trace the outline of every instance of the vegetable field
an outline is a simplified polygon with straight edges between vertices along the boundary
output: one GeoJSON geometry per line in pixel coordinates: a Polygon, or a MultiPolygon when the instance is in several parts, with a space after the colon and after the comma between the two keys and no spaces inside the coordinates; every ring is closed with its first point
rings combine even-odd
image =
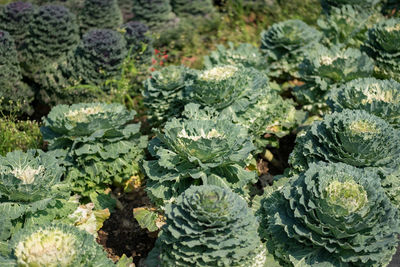
{"type": "Polygon", "coordinates": [[[400,267],[400,0],[102,0],[16,1],[0,0],[0,266],[55,267],[104,266],[135,267],[366,267],[400,267]]]}

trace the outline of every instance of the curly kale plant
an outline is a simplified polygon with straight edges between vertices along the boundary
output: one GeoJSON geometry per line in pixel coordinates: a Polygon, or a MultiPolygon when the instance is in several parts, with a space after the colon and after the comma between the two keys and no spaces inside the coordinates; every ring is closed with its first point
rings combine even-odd
{"type": "Polygon", "coordinates": [[[388,19],[376,24],[373,28],[369,29],[368,34],[368,38],[363,47],[362,48],[371,58],[375,60],[375,75],[380,78],[392,78],[400,82],[400,49],[399,45],[400,39],[400,19],[391,18],[393,19],[388,19]]]}
{"type": "Polygon", "coordinates": [[[282,77],[288,74],[293,76],[297,76],[297,66],[302,60],[304,56],[314,45],[320,41],[322,37],[322,33],[299,20],[287,20],[287,21],[276,23],[271,26],[265,31],[261,32],[261,50],[266,57],[270,70],[270,76],[275,77],[282,77]]]}
{"type": "Polygon", "coordinates": [[[24,228],[12,237],[9,246],[9,253],[7,258],[0,258],[0,262],[7,260],[8,266],[32,266],[67,267],[74,266],[78,267],[91,266],[115,266],[113,262],[109,259],[103,249],[96,241],[93,236],[86,232],[78,229],[76,227],[62,224],[46,224],[39,226],[24,228]]]}
{"type": "Polygon", "coordinates": [[[151,61],[153,54],[153,45],[152,47],[153,40],[150,35],[149,28],[144,24],[138,21],[131,21],[121,26],[124,31],[124,35],[127,45],[127,49],[132,57],[134,57],[136,61],[140,64],[144,64],[149,65],[151,61]]]}
{"type": "Polygon", "coordinates": [[[21,107],[20,111],[28,114],[32,114],[33,110],[30,106],[34,96],[33,92],[27,85],[22,82],[22,78],[20,66],[18,60],[18,56],[14,41],[10,34],[6,31],[0,30],[0,102],[0,111],[7,113],[13,112],[18,103],[21,107]]]}
{"type": "Polygon", "coordinates": [[[18,1],[18,2],[9,3],[0,10],[0,29],[7,31],[12,35],[16,43],[17,48],[19,48],[22,42],[26,37],[29,30],[29,24],[33,18],[35,8],[31,3],[23,2],[18,1]]]}
{"type": "Polygon", "coordinates": [[[147,263],[148,267],[165,266],[221,266],[260,267],[264,266],[266,252],[257,233],[258,222],[247,205],[246,201],[228,189],[209,185],[191,187],[178,197],[175,203],[166,207],[166,225],[162,228],[162,232],[157,241],[156,247],[148,256],[147,263]]]}
{"type": "Polygon", "coordinates": [[[385,121],[380,118],[361,110],[351,110],[345,109],[341,113],[335,112],[330,115],[326,115],[323,121],[316,121],[307,132],[297,138],[295,147],[290,157],[289,161],[295,171],[305,171],[311,163],[320,161],[329,162],[342,162],[357,167],[379,172],[382,185],[393,203],[400,207],[400,171],[399,167],[400,151],[400,138],[398,131],[385,121]]]}
{"type": "Polygon", "coordinates": [[[68,104],[99,99],[107,90],[105,84],[106,80],[116,77],[120,74],[123,63],[127,55],[126,42],[122,35],[116,31],[108,29],[101,29],[97,30],[92,30],[85,34],[76,49],[70,53],[65,61],[61,61],[54,65],[44,69],[39,75],[39,82],[42,87],[40,94],[43,102],[53,104],[68,104]]]}
{"type": "Polygon", "coordinates": [[[211,0],[171,0],[171,5],[174,13],[178,15],[179,16],[185,16],[189,15],[196,16],[208,16],[216,12],[216,11],[211,0]]]}
{"type": "Polygon", "coordinates": [[[341,266],[387,266],[396,250],[400,231],[399,210],[392,205],[379,184],[379,177],[375,173],[360,169],[341,163],[321,164],[311,164],[307,171],[292,179],[280,190],[273,193],[263,201],[261,232],[276,257],[281,259],[284,263],[297,266],[324,266],[328,267],[341,266]]]}
{"type": "Polygon", "coordinates": [[[135,20],[137,20],[147,25],[152,29],[166,28],[167,25],[176,18],[175,14],[172,12],[172,8],[169,0],[134,0],[133,7],[133,12],[135,20]]]}
{"type": "Polygon", "coordinates": [[[245,111],[252,104],[256,103],[268,88],[268,80],[267,76],[253,68],[246,68],[241,65],[219,65],[209,69],[205,70],[197,74],[192,84],[187,87],[188,102],[194,102],[199,104],[204,107],[210,107],[216,109],[217,111],[232,110],[234,113],[238,114],[245,111]]]}
{"type": "Polygon", "coordinates": [[[113,184],[124,186],[132,179],[139,175],[139,162],[143,156],[143,150],[147,145],[147,138],[139,133],[140,124],[129,124],[134,118],[136,111],[127,111],[124,106],[117,104],[90,103],[90,104],[59,105],[53,108],[49,114],[44,120],[45,127],[42,128],[44,139],[49,142],[49,150],[63,149],[67,155],[65,163],[68,167],[66,180],[72,184],[72,189],[84,196],[89,196],[93,191],[101,192],[113,184]]]}
{"type": "Polygon", "coordinates": [[[366,39],[366,33],[369,27],[370,27],[383,17],[377,13],[372,15],[355,9],[349,5],[345,5],[340,8],[332,8],[330,14],[324,14],[317,22],[319,27],[324,34],[325,38],[325,43],[329,46],[336,45],[358,48],[363,44],[366,39]]]}
{"type": "Polygon", "coordinates": [[[170,66],[163,68],[159,71],[153,72],[151,78],[148,78],[144,83],[145,90],[143,91],[144,103],[149,109],[149,118],[154,125],[157,126],[164,123],[172,117],[179,117],[183,109],[185,101],[184,95],[186,86],[190,84],[194,76],[195,72],[183,66],[170,66]]]}
{"type": "Polygon", "coordinates": [[[30,150],[26,153],[20,151],[10,152],[4,157],[0,157],[0,208],[2,216],[0,219],[0,240],[5,240],[11,236],[16,230],[22,226],[26,217],[38,212],[60,204],[57,199],[68,199],[70,194],[67,185],[60,182],[64,171],[57,160],[51,155],[38,150],[30,150]]]}
{"type": "Polygon", "coordinates": [[[75,15],[70,12],[66,7],[59,5],[45,5],[38,8],[33,15],[32,21],[29,25],[29,31],[21,47],[21,51],[25,73],[29,76],[44,67],[58,60],[74,49],[78,43],[79,39],[79,33],[75,15]]]}
{"type": "Polygon", "coordinates": [[[266,60],[258,48],[252,45],[253,44],[243,43],[235,47],[233,43],[229,42],[229,47],[227,48],[223,45],[218,45],[217,50],[213,51],[210,55],[204,58],[204,62],[205,66],[209,69],[215,66],[222,65],[235,65],[240,64],[246,67],[252,67],[261,71],[265,71],[267,68],[266,60]]]}
{"type": "Polygon", "coordinates": [[[195,107],[187,111],[188,119],[179,120],[175,118],[166,123],[163,132],[157,131],[157,137],[151,140],[149,144],[149,150],[154,160],[143,162],[143,168],[148,177],[147,184],[147,191],[155,202],[161,203],[179,195],[191,185],[212,184],[231,188],[246,195],[245,186],[256,181],[255,174],[244,169],[246,162],[254,148],[246,128],[232,123],[231,120],[214,117],[207,118],[203,116],[199,117],[195,107]]]}
{"type": "Polygon", "coordinates": [[[330,13],[331,9],[335,7],[340,8],[347,5],[351,6],[355,9],[365,12],[369,12],[374,11],[378,4],[382,2],[382,0],[320,0],[322,6],[324,10],[324,11],[330,13]]]}
{"type": "Polygon", "coordinates": [[[122,18],[122,14],[118,4],[117,0],[85,0],[83,7],[78,15],[81,33],[85,33],[91,29],[117,29],[123,22],[122,18]]]}
{"type": "Polygon", "coordinates": [[[363,78],[351,81],[339,87],[332,90],[329,95],[328,104],[333,111],[337,111],[339,112],[345,109],[360,110],[364,110],[385,120],[395,128],[400,128],[400,83],[393,80],[380,80],[373,78],[363,78]]]}
{"type": "Polygon", "coordinates": [[[337,47],[333,47],[329,49],[323,46],[319,46],[316,50],[310,52],[299,67],[299,74],[304,84],[295,88],[294,93],[298,102],[302,104],[314,106],[323,105],[327,98],[327,94],[331,88],[332,88],[348,81],[358,78],[369,77],[372,75],[374,66],[373,60],[369,58],[366,54],[362,53],[358,49],[349,48],[345,50],[341,50],[337,47]]]}

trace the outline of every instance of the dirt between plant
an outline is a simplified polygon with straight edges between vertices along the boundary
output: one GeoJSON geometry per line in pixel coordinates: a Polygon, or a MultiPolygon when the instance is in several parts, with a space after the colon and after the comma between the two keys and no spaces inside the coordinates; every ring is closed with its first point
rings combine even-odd
{"type": "Polygon", "coordinates": [[[143,261],[154,246],[154,245],[158,232],[151,233],[141,228],[133,216],[133,209],[139,207],[150,206],[150,201],[142,188],[137,191],[124,195],[118,199],[122,205],[121,209],[116,209],[111,215],[109,219],[105,221],[103,227],[99,230],[98,235],[97,242],[101,244],[105,249],[109,258],[116,261],[124,254],[133,258],[135,265],[138,266],[140,261],[143,261]]]}

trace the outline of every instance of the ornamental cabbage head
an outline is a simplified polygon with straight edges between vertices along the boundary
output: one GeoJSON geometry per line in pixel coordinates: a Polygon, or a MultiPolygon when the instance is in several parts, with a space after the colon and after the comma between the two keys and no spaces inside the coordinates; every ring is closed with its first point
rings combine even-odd
{"type": "Polygon", "coordinates": [[[17,48],[19,49],[22,42],[26,36],[28,32],[29,28],[29,24],[33,18],[33,16],[35,9],[31,3],[18,1],[10,3],[5,6],[0,11],[0,29],[7,31],[12,35],[16,43],[17,48]]]}
{"type": "Polygon", "coordinates": [[[375,76],[382,78],[388,79],[392,78],[400,82],[400,47],[397,45],[400,41],[400,18],[391,18],[378,23],[368,30],[368,38],[362,48],[371,58],[375,60],[375,76]]]}
{"type": "Polygon", "coordinates": [[[356,49],[350,48],[343,50],[337,47],[327,48],[323,46],[319,46],[316,50],[309,52],[299,67],[300,80],[304,82],[304,84],[295,88],[294,94],[298,102],[302,104],[314,106],[320,105],[324,105],[327,98],[327,94],[330,89],[345,82],[359,78],[369,77],[373,74],[374,62],[365,54],[356,49]]]}
{"type": "Polygon", "coordinates": [[[185,95],[185,89],[193,80],[196,72],[184,66],[168,66],[152,73],[151,77],[144,82],[144,92],[143,90],[144,103],[149,109],[149,119],[154,126],[158,126],[164,124],[170,117],[178,117],[183,110],[183,107],[186,100],[185,95]]]}
{"type": "Polygon", "coordinates": [[[335,111],[340,112],[345,109],[360,110],[364,110],[385,120],[395,128],[400,128],[400,84],[394,80],[380,80],[373,78],[362,78],[351,81],[331,90],[329,94],[328,104],[334,112],[335,111]]]}
{"type": "Polygon", "coordinates": [[[122,24],[123,20],[121,11],[118,5],[118,0],[84,0],[83,6],[80,10],[78,17],[79,18],[80,30],[82,34],[86,33],[89,29],[116,29],[122,24]]]}
{"type": "Polygon", "coordinates": [[[36,226],[22,229],[16,234],[12,238],[9,245],[10,250],[9,259],[12,263],[10,266],[33,266],[66,267],[75,266],[79,267],[90,266],[114,266],[114,263],[109,259],[101,246],[95,241],[94,237],[85,231],[80,230],[76,227],[62,224],[46,224],[44,225],[36,226]]]}
{"type": "Polygon", "coordinates": [[[154,159],[143,162],[143,169],[148,177],[146,189],[153,200],[158,203],[175,198],[191,185],[212,184],[232,188],[241,193],[246,194],[244,190],[247,184],[255,182],[255,173],[245,170],[245,161],[254,149],[246,128],[236,124],[225,118],[217,118],[195,117],[197,113],[192,109],[193,118],[179,120],[175,118],[166,123],[163,132],[157,131],[157,137],[150,141],[148,149],[154,159]]]}
{"type": "Polygon", "coordinates": [[[81,41],[73,54],[69,59],[72,65],[73,77],[77,80],[81,80],[81,83],[99,85],[107,79],[117,76],[121,71],[122,65],[127,55],[126,42],[122,35],[118,32],[110,29],[96,29],[90,31],[83,36],[81,41]]]}
{"type": "Polygon", "coordinates": [[[18,55],[13,38],[7,31],[0,30],[0,105],[0,109],[6,113],[14,110],[18,102],[21,106],[21,112],[29,114],[32,114],[33,110],[30,104],[33,100],[34,94],[31,88],[22,82],[22,78],[20,66],[18,60],[18,55]]]}
{"type": "Polygon", "coordinates": [[[127,45],[127,50],[134,59],[140,64],[150,65],[149,64],[153,55],[153,49],[152,42],[153,44],[153,39],[150,34],[149,29],[146,25],[138,21],[131,21],[121,26],[124,31],[124,35],[127,45]]]}
{"type": "Polygon", "coordinates": [[[86,197],[95,191],[101,192],[113,184],[125,186],[129,179],[139,174],[139,162],[143,157],[143,150],[147,145],[147,138],[140,135],[140,124],[130,124],[136,112],[127,110],[124,106],[117,104],[89,103],[91,104],[60,105],[53,108],[44,122],[45,126],[41,129],[45,140],[49,142],[49,150],[63,149],[66,155],[67,175],[66,179],[72,186],[72,190],[86,197]]]}
{"type": "Polygon", "coordinates": [[[204,58],[204,63],[207,69],[220,65],[237,65],[239,64],[245,67],[249,68],[251,67],[264,72],[267,68],[267,64],[266,60],[259,49],[251,44],[246,43],[242,43],[235,47],[233,43],[229,42],[227,48],[223,45],[218,45],[216,51],[212,51],[210,55],[204,58]]]}
{"type": "Polygon", "coordinates": [[[368,29],[379,20],[383,19],[382,15],[374,13],[375,14],[370,14],[361,10],[357,10],[350,5],[345,5],[339,8],[334,7],[331,9],[329,14],[324,13],[317,23],[321,31],[324,33],[325,37],[324,43],[328,46],[337,45],[347,47],[359,48],[367,38],[366,33],[368,29]]]}
{"type": "Polygon", "coordinates": [[[32,21],[29,25],[29,32],[24,41],[21,47],[22,58],[24,69],[27,75],[31,75],[42,68],[58,60],[62,57],[66,56],[68,52],[72,51],[78,43],[79,39],[79,34],[78,27],[75,15],[70,12],[66,7],[59,5],[45,5],[40,7],[34,12],[32,21]]]}
{"type": "Polygon", "coordinates": [[[175,203],[166,207],[166,222],[158,239],[155,248],[148,256],[147,263],[148,267],[163,266],[218,266],[263,267],[266,259],[266,252],[261,243],[257,232],[258,222],[247,205],[246,201],[238,195],[227,189],[216,186],[204,185],[191,187],[178,197],[175,203]]]}
{"type": "Polygon", "coordinates": [[[213,1],[209,0],[171,0],[171,4],[173,11],[173,12],[179,16],[209,16],[214,13],[216,12],[216,11],[213,5],[213,1]]]}
{"type": "Polygon", "coordinates": [[[258,100],[268,88],[268,80],[267,76],[253,68],[246,68],[241,65],[219,65],[198,73],[193,81],[194,82],[187,87],[188,103],[191,102],[197,103],[204,107],[210,107],[220,111],[228,109],[233,110],[236,114],[245,111],[249,105],[253,104],[258,101],[258,100]]]}
{"type": "Polygon", "coordinates": [[[0,209],[3,215],[0,219],[0,240],[5,240],[15,231],[15,227],[23,223],[26,216],[57,205],[57,199],[68,199],[70,192],[68,186],[64,183],[60,182],[65,170],[60,164],[55,157],[40,150],[29,150],[28,152],[16,151],[8,153],[5,157],[0,157],[0,209]]]}
{"type": "Polygon", "coordinates": [[[399,211],[390,202],[379,183],[379,177],[376,173],[354,167],[341,163],[321,163],[310,165],[308,170],[291,179],[283,188],[271,194],[263,201],[261,226],[263,238],[267,241],[267,246],[283,263],[298,266],[387,266],[395,253],[398,243],[397,237],[400,231],[399,211]]]}
{"type": "Polygon", "coordinates": [[[169,0],[133,0],[133,12],[135,19],[147,25],[152,29],[163,28],[172,21],[176,19],[176,15],[172,12],[172,8],[169,0]]]}
{"type": "Polygon", "coordinates": [[[297,76],[297,66],[302,60],[305,53],[321,40],[322,36],[322,33],[300,20],[287,20],[287,21],[276,23],[271,26],[265,31],[261,32],[261,50],[267,58],[267,62],[269,66],[270,76],[275,77],[282,77],[288,75],[297,76]]]}

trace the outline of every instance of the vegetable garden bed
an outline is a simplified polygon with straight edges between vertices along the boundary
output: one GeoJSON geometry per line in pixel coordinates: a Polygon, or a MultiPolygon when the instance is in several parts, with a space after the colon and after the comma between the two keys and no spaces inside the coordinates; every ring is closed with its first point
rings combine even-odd
{"type": "Polygon", "coordinates": [[[399,2],[390,0],[347,1],[341,0],[272,1],[256,0],[227,1],[137,0],[94,0],[11,2],[0,2],[0,191],[0,266],[62,266],[177,267],[181,266],[304,267],[400,266],[400,33],[399,2]]]}

